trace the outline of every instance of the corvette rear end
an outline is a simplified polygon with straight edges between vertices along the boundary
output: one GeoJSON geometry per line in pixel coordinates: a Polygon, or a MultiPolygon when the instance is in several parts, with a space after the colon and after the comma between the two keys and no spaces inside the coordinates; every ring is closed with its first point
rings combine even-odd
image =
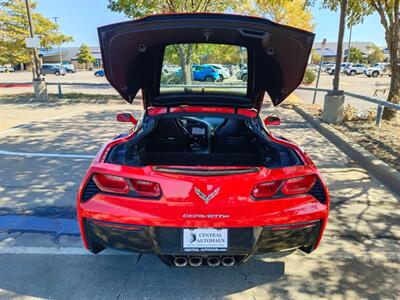
{"type": "MultiPolygon", "coordinates": [[[[131,251],[158,255],[166,264],[173,266],[229,266],[246,261],[253,255],[273,256],[290,254],[297,249],[309,253],[317,248],[326,225],[329,209],[329,196],[326,186],[311,159],[292,142],[272,134],[266,127],[277,122],[272,118],[261,119],[259,111],[266,91],[274,105],[279,104],[296,88],[302,78],[313,39],[311,33],[275,24],[263,19],[239,16],[204,14],[184,14],[155,16],[136,21],[106,26],[98,29],[107,79],[128,102],[132,102],[138,90],[142,90],[145,111],[142,118],[128,134],[121,135],[106,144],[99,152],[84,178],[77,197],[77,210],[84,245],[95,254],[108,247],[131,251]],[[249,80],[241,86],[213,86],[185,81],[178,84],[162,86],[161,70],[166,63],[173,64],[175,45],[193,45],[199,50],[204,43],[227,45],[228,51],[236,51],[243,63],[243,49],[246,49],[249,80]],[[137,70],[142,68],[144,63],[151,65],[142,76],[137,76],[137,70]]],[[[128,114],[126,121],[137,122],[128,114]]]]}

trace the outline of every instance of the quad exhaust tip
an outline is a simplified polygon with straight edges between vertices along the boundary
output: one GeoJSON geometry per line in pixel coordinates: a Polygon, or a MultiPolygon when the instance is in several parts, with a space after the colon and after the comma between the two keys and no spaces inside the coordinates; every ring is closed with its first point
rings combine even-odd
{"type": "Polygon", "coordinates": [[[216,267],[220,265],[221,264],[221,260],[220,258],[215,256],[212,256],[207,258],[207,264],[212,267],[216,267]]]}
{"type": "Polygon", "coordinates": [[[187,266],[188,263],[188,259],[185,257],[175,257],[173,262],[176,267],[183,267],[187,266]]]}
{"type": "Polygon", "coordinates": [[[223,257],[221,262],[223,266],[228,267],[233,266],[235,263],[235,258],[231,256],[226,256],[228,257],[223,257]]]}
{"type": "Polygon", "coordinates": [[[201,266],[203,261],[201,257],[195,256],[191,257],[190,256],[188,263],[189,261],[189,265],[193,267],[197,267],[201,266]]]}

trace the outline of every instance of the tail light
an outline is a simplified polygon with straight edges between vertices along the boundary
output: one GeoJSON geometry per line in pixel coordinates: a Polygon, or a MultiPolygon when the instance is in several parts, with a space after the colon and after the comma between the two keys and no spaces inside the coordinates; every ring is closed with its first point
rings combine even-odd
{"type": "Polygon", "coordinates": [[[265,182],[257,184],[254,188],[252,192],[253,197],[256,198],[266,198],[271,197],[276,194],[281,184],[281,181],[272,181],[268,182],[265,182]]]}
{"type": "Polygon", "coordinates": [[[316,177],[312,175],[311,176],[307,176],[288,179],[283,185],[281,190],[283,194],[288,195],[302,194],[306,193],[310,191],[314,185],[316,181],[316,177]]]}
{"type": "Polygon", "coordinates": [[[116,193],[121,194],[125,194],[129,193],[130,189],[128,184],[124,178],[117,176],[105,174],[97,174],[93,175],[93,180],[100,190],[104,192],[116,193]]]}
{"type": "Polygon", "coordinates": [[[295,195],[308,193],[313,187],[317,180],[317,178],[313,175],[309,175],[307,176],[291,178],[286,180],[279,180],[275,181],[263,182],[258,184],[254,187],[252,192],[252,196],[257,199],[266,198],[270,198],[277,194],[279,191],[285,195],[295,195]]]}
{"type": "Polygon", "coordinates": [[[141,197],[158,198],[161,194],[161,190],[160,186],[156,183],[144,180],[123,178],[123,177],[106,174],[97,173],[93,175],[93,180],[97,186],[101,191],[106,192],[120,194],[129,194],[134,197],[135,196],[141,197]]]}
{"type": "Polygon", "coordinates": [[[158,184],[153,182],[146,181],[144,180],[130,179],[130,181],[134,189],[140,196],[147,197],[159,197],[161,194],[161,190],[158,184]]]}

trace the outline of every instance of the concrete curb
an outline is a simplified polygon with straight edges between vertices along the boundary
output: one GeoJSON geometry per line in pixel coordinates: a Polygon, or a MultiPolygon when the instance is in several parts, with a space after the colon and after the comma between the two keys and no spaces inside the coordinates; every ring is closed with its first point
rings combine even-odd
{"type": "Polygon", "coordinates": [[[378,158],[337,130],[326,124],[316,119],[304,109],[296,105],[293,105],[293,109],[302,117],[313,126],[325,137],[337,146],[341,150],[354,160],[358,162],[369,172],[379,179],[385,185],[398,195],[400,195],[400,172],[393,168],[383,161],[378,158]]]}

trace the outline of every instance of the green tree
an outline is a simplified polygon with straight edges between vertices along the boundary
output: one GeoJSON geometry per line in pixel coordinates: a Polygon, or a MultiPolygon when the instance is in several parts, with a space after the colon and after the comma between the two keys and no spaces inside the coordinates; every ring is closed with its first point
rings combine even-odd
{"type": "Polygon", "coordinates": [[[364,55],[362,51],[358,48],[354,47],[351,47],[350,50],[350,54],[349,61],[353,63],[359,63],[363,61],[364,59],[364,55]]]}
{"type": "Polygon", "coordinates": [[[367,59],[368,57],[368,62],[372,64],[380,62],[383,62],[384,58],[384,54],[382,50],[378,46],[374,45],[368,46],[368,48],[369,53],[367,59]]]}
{"type": "MultiPolygon", "coordinates": [[[[356,0],[348,0],[347,19],[348,24],[354,24],[361,23],[364,17],[374,12],[377,12],[380,18],[381,23],[384,29],[386,42],[388,47],[389,53],[391,76],[391,81],[387,101],[390,102],[400,104],[400,12],[400,0],[366,0],[362,1],[356,0]]],[[[333,10],[337,10],[340,6],[341,0],[323,0],[323,7],[333,10]]],[[[389,108],[385,108],[383,118],[389,120],[396,117],[396,111],[389,108]]]]}
{"type": "Polygon", "coordinates": [[[87,69],[88,69],[88,65],[89,63],[93,63],[96,60],[91,51],[88,45],[84,44],[82,44],[79,49],[79,52],[77,56],[77,59],[80,64],[85,64],[86,68],[87,69]]]}
{"type": "MultiPolygon", "coordinates": [[[[20,0],[15,0],[11,1],[7,0],[0,0],[0,64],[4,64],[9,63],[13,64],[24,63],[29,63],[32,61],[31,56],[32,54],[30,49],[25,47],[25,39],[29,36],[29,32],[25,2],[20,0]]],[[[58,45],[66,42],[73,41],[72,37],[63,34],[59,32],[59,26],[33,10],[37,7],[36,2],[32,2],[32,8],[33,12],[32,17],[36,35],[40,37],[41,41],[41,47],[48,49],[54,45],[58,45]]]]}
{"type": "MultiPolygon", "coordinates": [[[[152,0],[108,0],[108,8],[114,11],[124,13],[127,17],[134,18],[140,18],[149,15],[162,13],[199,12],[223,12],[229,9],[234,10],[247,1],[233,0],[199,0],[195,1],[191,0],[170,0],[166,1],[152,0]]],[[[191,84],[191,66],[193,62],[193,58],[197,55],[201,54],[201,48],[194,49],[195,45],[191,44],[181,44],[170,50],[175,52],[175,59],[180,65],[183,71],[183,79],[185,84],[191,84]]]]}

